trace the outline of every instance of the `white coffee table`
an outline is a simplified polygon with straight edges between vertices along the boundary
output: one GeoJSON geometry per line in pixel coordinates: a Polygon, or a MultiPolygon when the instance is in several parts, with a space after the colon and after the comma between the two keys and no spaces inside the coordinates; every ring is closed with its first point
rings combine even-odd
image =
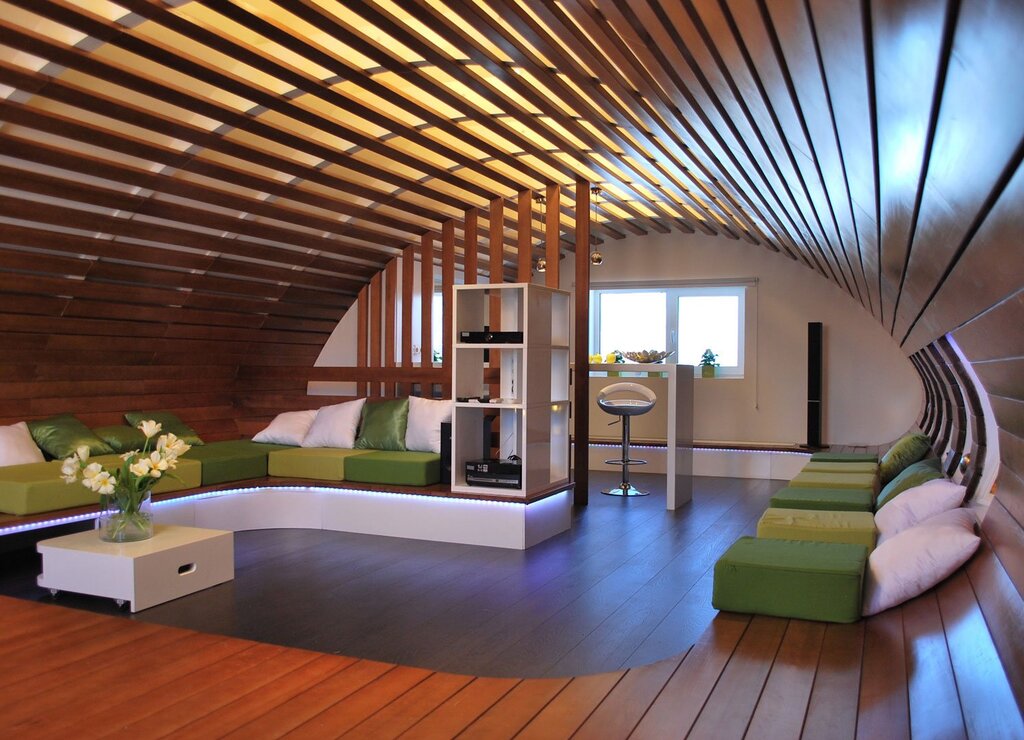
{"type": "Polygon", "coordinates": [[[41,554],[43,571],[37,580],[39,586],[50,589],[52,594],[64,591],[114,598],[120,606],[129,601],[131,611],[136,612],[234,579],[233,532],[189,527],[156,525],[154,537],[144,541],[118,544],[102,541],[97,531],[92,530],[37,542],[37,551],[41,554]]]}

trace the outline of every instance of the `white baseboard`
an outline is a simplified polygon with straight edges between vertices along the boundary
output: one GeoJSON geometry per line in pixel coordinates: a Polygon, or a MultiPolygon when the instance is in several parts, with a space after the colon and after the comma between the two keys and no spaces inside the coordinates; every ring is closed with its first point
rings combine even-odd
{"type": "MultiPolygon", "coordinates": [[[[693,474],[700,476],[785,480],[790,480],[800,471],[810,458],[810,453],[782,451],[724,449],[695,447],[693,451],[693,474]]],[[[647,465],[632,468],[633,472],[642,473],[666,474],[666,449],[662,447],[639,447],[633,446],[630,453],[631,458],[647,460],[647,465]]],[[[606,463],[605,460],[621,457],[621,445],[591,445],[589,451],[589,470],[620,470],[621,466],[606,463]]]]}

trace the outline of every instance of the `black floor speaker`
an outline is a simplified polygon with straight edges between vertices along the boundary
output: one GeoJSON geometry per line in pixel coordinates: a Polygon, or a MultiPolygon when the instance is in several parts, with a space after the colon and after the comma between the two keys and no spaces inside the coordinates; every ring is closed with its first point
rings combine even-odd
{"type": "Polygon", "coordinates": [[[452,426],[451,422],[441,422],[440,468],[441,483],[450,484],[451,482],[452,456],[451,451],[451,436],[452,426]]]}
{"type": "Polygon", "coordinates": [[[822,377],[823,371],[823,324],[819,322],[808,322],[808,366],[807,411],[807,446],[813,448],[820,448],[822,444],[822,427],[823,387],[822,377]]]}

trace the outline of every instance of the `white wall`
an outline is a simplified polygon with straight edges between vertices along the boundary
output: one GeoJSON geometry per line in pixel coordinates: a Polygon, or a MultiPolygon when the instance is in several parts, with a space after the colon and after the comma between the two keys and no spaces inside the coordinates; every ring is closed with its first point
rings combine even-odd
{"type": "MultiPolygon", "coordinates": [[[[820,320],[824,327],[824,379],[823,442],[834,445],[851,444],[875,445],[890,442],[915,424],[925,397],[916,371],[891,337],[860,304],[823,277],[787,257],[748,243],[703,235],[660,234],[606,242],[600,247],[605,263],[592,269],[591,281],[629,281],[757,278],[754,335],[748,343],[745,378],[695,379],[695,440],[706,441],[793,444],[806,442],[807,322],[820,320]]],[[[572,270],[562,270],[562,288],[572,290],[572,270]]]]}

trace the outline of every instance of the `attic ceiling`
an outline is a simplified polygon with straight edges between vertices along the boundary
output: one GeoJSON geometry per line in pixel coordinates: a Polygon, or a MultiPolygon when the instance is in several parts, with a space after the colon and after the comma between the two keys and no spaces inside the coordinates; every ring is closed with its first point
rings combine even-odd
{"type": "MultiPolygon", "coordinates": [[[[0,2],[0,263],[8,307],[31,295],[96,300],[114,285],[144,306],[188,309],[188,320],[211,323],[247,314],[268,317],[259,328],[322,329],[340,316],[365,284],[407,246],[454,218],[458,245],[466,209],[479,208],[484,234],[489,201],[505,197],[505,264],[515,265],[515,200],[517,193],[584,180],[599,186],[593,233],[597,241],[671,230],[740,239],[795,259],[847,291],[911,352],[993,304],[985,289],[965,295],[946,279],[1006,256],[1007,234],[1020,234],[1022,141],[1024,137],[1024,4],[1010,0],[874,2],[847,0],[464,0],[281,1],[11,0],[0,2]]],[[[561,198],[562,246],[572,250],[572,187],[561,198]]],[[[1020,286],[1020,267],[1012,264],[1000,282],[1020,286]]]]}

